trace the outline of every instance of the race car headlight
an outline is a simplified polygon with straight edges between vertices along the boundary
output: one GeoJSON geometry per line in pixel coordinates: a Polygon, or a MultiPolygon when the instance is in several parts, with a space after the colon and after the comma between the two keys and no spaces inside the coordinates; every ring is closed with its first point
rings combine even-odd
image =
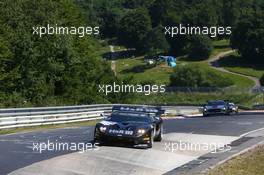
{"type": "Polygon", "coordinates": [[[105,132],[106,131],[106,127],[105,126],[102,126],[98,129],[102,132],[105,132]]]}
{"type": "Polygon", "coordinates": [[[145,129],[139,129],[138,132],[140,134],[144,134],[146,132],[145,129]]]}

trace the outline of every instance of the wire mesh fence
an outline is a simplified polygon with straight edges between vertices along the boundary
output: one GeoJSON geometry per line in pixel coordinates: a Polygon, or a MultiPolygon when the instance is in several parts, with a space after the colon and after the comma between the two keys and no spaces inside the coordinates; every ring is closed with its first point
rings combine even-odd
{"type": "Polygon", "coordinates": [[[201,105],[205,104],[208,100],[224,100],[228,102],[233,102],[245,109],[249,109],[258,107],[263,108],[264,100],[264,87],[247,88],[229,87],[224,88],[214,87],[167,87],[165,93],[153,93],[147,96],[143,95],[138,95],[134,98],[132,103],[138,103],[164,105],[201,105]]]}
{"type": "Polygon", "coordinates": [[[245,88],[232,86],[230,87],[222,87],[224,88],[218,87],[166,87],[166,91],[167,93],[182,92],[190,93],[194,92],[209,93],[264,93],[264,87],[257,87],[251,88],[243,87],[245,88]]]}

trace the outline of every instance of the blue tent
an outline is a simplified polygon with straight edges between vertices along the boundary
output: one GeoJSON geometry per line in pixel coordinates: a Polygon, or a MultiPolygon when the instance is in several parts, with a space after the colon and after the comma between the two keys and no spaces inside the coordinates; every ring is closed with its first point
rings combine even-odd
{"type": "Polygon", "coordinates": [[[172,67],[176,67],[177,63],[176,65],[176,58],[172,56],[159,56],[160,58],[167,62],[168,66],[172,67]]]}

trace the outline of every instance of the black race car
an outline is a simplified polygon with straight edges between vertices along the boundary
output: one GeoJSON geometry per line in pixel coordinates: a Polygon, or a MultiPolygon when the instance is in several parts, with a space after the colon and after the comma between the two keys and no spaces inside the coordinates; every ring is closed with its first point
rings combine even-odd
{"type": "Polygon", "coordinates": [[[161,141],[162,139],[163,126],[162,125],[162,119],[154,114],[141,112],[121,111],[114,111],[108,118],[96,124],[94,134],[94,142],[101,144],[108,142],[128,142],[134,145],[146,144],[148,148],[152,147],[154,141],[161,141]]]}
{"type": "MultiPolygon", "coordinates": [[[[165,112],[166,111],[159,106],[146,106],[148,105],[142,106],[143,105],[139,106],[135,105],[134,106],[124,105],[116,105],[112,107],[112,112],[116,112],[116,111],[120,112],[120,111],[124,112],[137,113],[139,112],[147,114],[150,117],[154,118],[156,125],[155,129],[156,133],[161,133],[162,136],[163,130],[163,121],[161,117],[165,112]]],[[[158,141],[160,140],[156,139],[154,139],[158,141]]]]}

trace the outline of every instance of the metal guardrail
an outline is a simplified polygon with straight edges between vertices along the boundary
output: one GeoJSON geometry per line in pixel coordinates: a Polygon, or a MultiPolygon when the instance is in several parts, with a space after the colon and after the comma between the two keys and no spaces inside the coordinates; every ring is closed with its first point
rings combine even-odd
{"type": "MultiPolygon", "coordinates": [[[[36,126],[54,124],[59,124],[75,122],[94,120],[100,119],[104,118],[100,114],[110,113],[113,106],[116,105],[121,105],[119,104],[103,104],[101,105],[89,105],[57,107],[50,107],[28,108],[20,108],[0,109],[0,129],[17,128],[19,127],[36,126]]],[[[161,108],[166,110],[165,114],[179,115],[198,112],[200,110],[196,107],[186,107],[183,110],[181,107],[165,106],[161,108]]],[[[132,105],[135,106],[146,106],[144,105],[132,105]]]]}
{"type": "Polygon", "coordinates": [[[97,109],[98,108],[101,110],[103,110],[111,108],[113,106],[110,104],[103,104],[101,105],[89,105],[71,106],[65,106],[49,107],[45,107],[27,108],[16,108],[0,109],[0,118],[8,116],[9,117],[16,116],[20,116],[24,115],[29,116],[34,115],[53,114],[69,113],[80,112],[84,112],[93,111],[97,109]]]}
{"type": "Polygon", "coordinates": [[[30,126],[36,126],[54,124],[59,124],[75,122],[86,121],[91,120],[102,119],[101,114],[110,112],[112,108],[113,104],[103,104],[101,105],[92,105],[70,106],[47,107],[29,108],[18,108],[0,109],[0,129],[14,128],[30,126]]]}

